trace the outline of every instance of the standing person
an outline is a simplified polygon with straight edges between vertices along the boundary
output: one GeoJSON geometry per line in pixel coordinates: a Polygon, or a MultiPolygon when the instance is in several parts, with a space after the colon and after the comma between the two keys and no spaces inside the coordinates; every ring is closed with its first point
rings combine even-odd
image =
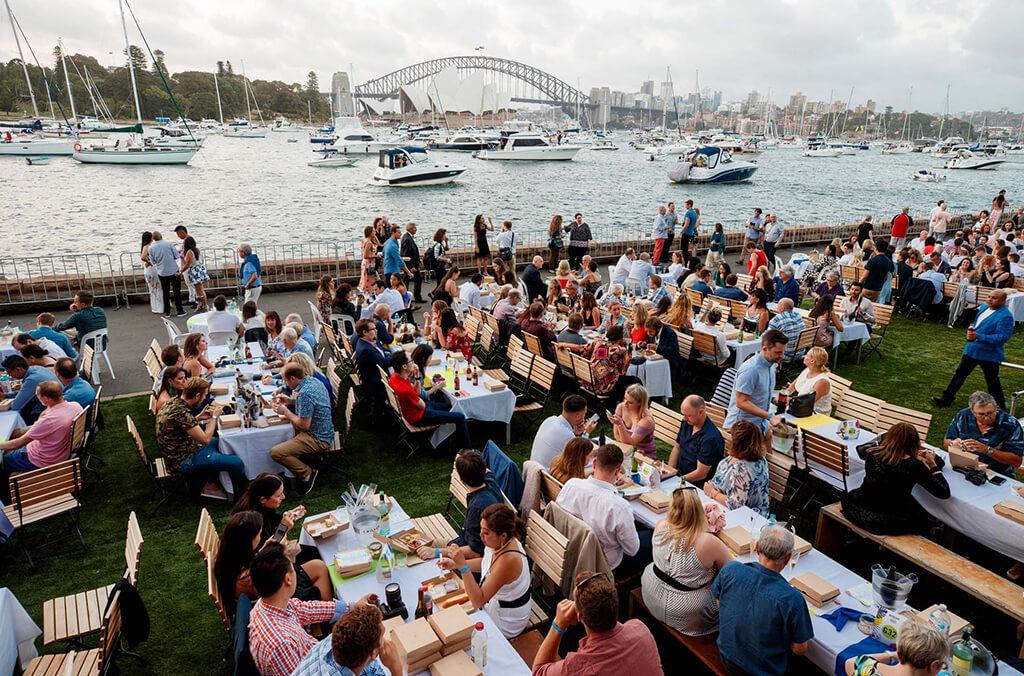
{"type": "Polygon", "coordinates": [[[153,239],[149,249],[149,256],[152,264],[156,267],[162,289],[164,313],[165,318],[171,316],[172,301],[178,317],[185,316],[181,296],[181,274],[178,263],[179,255],[177,248],[172,244],[164,240],[162,234],[158,231],[153,231],[152,235],[153,239]]]}
{"type": "Polygon", "coordinates": [[[705,262],[705,267],[712,269],[717,269],[723,265],[727,265],[724,260],[725,242],[724,227],[722,223],[716,223],[710,238],[709,248],[705,262]]]}
{"type": "Polygon", "coordinates": [[[360,282],[358,288],[360,291],[367,292],[371,291],[373,282],[376,278],[377,274],[377,260],[376,255],[377,245],[377,241],[374,230],[374,226],[366,226],[364,229],[364,237],[360,246],[361,252],[361,273],[360,282]]]}
{"type": "Polygon", "coordinates": [[[739,420],[747,420],[759,426],[762,432],[766,432],[770,424],[777,424],[779,416],[773,415],[770,410],[772,392],[775,388],[776,374],[776,366],[782,362],[788,340],[785,334],[775,329],[771,329],[764,332],[761,338],[761,348],[758,354],[747,360],[739,367],[731,395],[724,427],[729,430],[739,420]]]}
{"type": "Polygon", "coordinates": [[[253,251],[251,245],[244,243],[238,247],[238,255],[242,260],[239,273],[244,295],[244,302],[251,302],[258,304],[262,289],[261,264],[258,257],[253,251]]]}
{"type": "Polygon", "coordinates": [[[778,222],[777,214],[773,214],[768,217],[766,225],[766,230],[764,234],[764,251],[770,267],[775,267],[776,252],[777,248],[781,243],[784,237],[785,229],[783,225],[778,222]]]}
{"type": "Polygon", "coordinates": [[[659,206],[652,234],[655,240],[652,256],[652,261],[654,265],[660,265],[663,260],[663,256],[666,249],[667,230],[666,221],[667,210],[665,206],[659,206]]]}
{"type": "Polygon", "coordinates": [[[949,406],[953,401],[959,389],[976,367],[980,367],[985,377],[987,388],[1001,409],[1005,409],[1005,398],[999,375],[999,367],[1005,357],[1005,345],[1012,336],[1014,324],[1013,315],[1006,306],[1006,291],[998,289],[991,292],[988,304],[979,307],[977,316],[967,331],[966,342],[960,362],[946,390],[939,396],[933,398],[933,403],[938,406],[949,406]]]}
{"type": "Polygon", "coordinates": [[[406,231],[402,236],[400,242],[400,254],[403,259],[407,259],[407,270],[412,275],[414,303],[424,303],[421,293],[422,289],[422,279],[421,260],[419,248],[415,238],[417,227],[416,222],[409,222],[406,227],[406,231]]]}
{"type": "Polygon", "coordinates": [[[176,235],[183,241],[180,265],[182,274],[192,290],[190,294],[194,293],[198,314],[209,310],[204,284],[210,279],[206,266],[201,261],[201,256],[195,240],[188,232],[186,226],[180,225],[175,228],[176,235]]]}
{"type": "Polygon", "coordinates": [[[152,234],[150,231],[143,231],[142,236],[140,258],[144,266],[144,278],[149,292],[151,311],[156,314],[162,314],[164,310],[161,285],[159,279],[159,275],[156,268],[151,262],[149,254],[149,248],[153,241],[152,234]]]}
{"type": "Polygon", "coordinates": [[[864,241],[871,239],[874,231],[874,227],[871,215],[867,215],[858,226],[857,235],[857,245],[863,247],[864,241]]]}
{"type": "Polygon", "coordinates": [[[861,275],[860,281],[863,287],[863,295],[870,301],[877,302],[888,277],[895,270],[895,266],[888,254],[888,244],[880,237],[870,258],[865,263],[864,270],[861,275]]]}
{"type": "Polygon", "coordinates": [[[694,207],[693,200],[688,199],[685,203],[686,209],[682,220],[680,246],[685,259],[691,258],[690,245],[694,241],[698,234],[698,227],[699,213],[694,207]]]}
{"type": "Polygon", "coordinates": [[[932,209],[929,215],[929,227],[928,234],[936,239],[937,243],[945,240],[945,235],[949,220],[949,215],[947,211],[947,206],[944,200],[939,200],[936,207],[932,209]]]}
{"type": "Polygon", "coordinates": [[[669,260],[675,236],[675,230],[679,223],[679,216],[676,210],[676,206],[674,202],[669,202],[667,206],[667,211],[665,221],[666,231],[667,235],[665,241],[665,249],[663,255],[663,261],[669,260]]]}
{"type": "Polygon", "coordinates": [[[389,279],[391,275],[398,274],[408,274],[408,269],[405,264],[400,253],[400,246],[398,241],[401,235],[399,226],[390,226],[388,239],[384,242],[383,251],[383,270],[385,279],[389,279]]]}
{"type": "Polygon", "coordinates": [[[482,214],[478,214],[475,218],[473,226],[475,258],[477,270],[483,276],[486,272],[486,268],[491,258],[488,240],[487,239],[487,232],[494,230],[493,221],[489,216],[485,218],[482,214]]]}
{"type": "Polygon", "coordinates": [[[431,239],[431,245],[430,249],[423,259],[424,268],[428,271],[433,271],[435,280],[439,280],[445,275],[448,268],[451,264],[451,260],[448,254],[449,250],[448,243],[447,232],[445,228],[437,229],[431,239]]]}
{"type": "MultiPolygon", "coordinates": [[[[498,252],[499,259],[505,262],[512,273],[514,279],[516,275],[516,234],[513,230],[513,225],[511,221],[505,220],[501,226],[501,230],[497,236],[498,252]]],[[[496,279],[497,283],[501,283],[501,279],[496,279]]]]}
{"type": "Polygon", "coordinates": [[[583,256],[588,252],[591,240],[593,239],[590,227],[584,220],[582,213],[577,212],[574,217],[574,220],[567,229],[569,234],[568,259],[570,269],[575,270],[580,268],[583,256]]]}
{"type": "MultiPolygon", "coordinates": [[[[768,262],[765,252],[758,248],[756,243],[748,240],[744,247],[748,257],[746,264],[747,274],[753,276],[757,270],[763,267],[767,268],[768,262]]],[[[743,260],[738,262],[742,264],[743,260]]]]}
{"type": "Polygon", "coordinates": [[[559,261],[561,251],[564,247],[563,230],[563,219],[560,214],[556,214],[552,218],[549,224],[548,231],[549,269],[553,270],[557,268],[559,261]]]}
{"type": "MultiPolygon", "coordinates": [[[[744,245],[746,249],[751,242],[756,250],[760,241],[763,230],[764,220],[762,209],[755,208],[752,215],[748,220],[745,235],[745,240],[744,245]]],[[[738,260],[737,263],[742,264],[743,260],[738,260]]]]}
{"type": "Polygon", "coordinates": [[[892,219],[891,224],[891,232],[889,244],[894,247],[897,251],[904,247],[908,230],[913,221],[909,215],[910,207],[904,207],[901,212],[892,219]]]}

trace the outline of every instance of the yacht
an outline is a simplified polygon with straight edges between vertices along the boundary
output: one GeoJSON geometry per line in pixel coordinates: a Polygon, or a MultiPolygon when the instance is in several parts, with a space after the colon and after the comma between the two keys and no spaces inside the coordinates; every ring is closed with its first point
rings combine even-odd
{"type": "Polygon", "coordinates": [[[496,141],[487,141],[477,136],[469,135],[456,135],[451,137],[443,139],[435,139],[428,142],[427,147],[431,150],[456,151],[476,152],[477,151],[496,148],[498,144],[496,141]]]}
{"type": "Polygon", "coordinates": [[[365,129],[361,125],[357,117],[340,117],[335,119],[334,127],[337,138],[330,146],[347,155],[358,154],[377,154],[381,150],[401,147],[399,143],[379,141],[365,129]]]}
{"type": "Polygon", "coordinates": [[[953,136],[936,143],[923,151],[938,159],[949,159],[956,156],[958,151],[968,149],[969,147],[962,137],[953,136]]]}
{"type": "Polygon", "coordinates": [[[938,174],[930,170],[921,169],[914,172],[912,175],[913,180],[921,182],[941,182],[946,180],[946,176],[943,174],[938,174]]]}
{"type": "Polygon", "coordinates": [[[258,126],[252,126],[248,120],[244,118],[235,118],[234,121],[225,126],[223,136],[227,138],[265,138],[267,133],[267,128],[258,126]]]}
{"type": "Polygon", "coordinates": [[[838,157],[844,153],[841,149],[832,147],[820,141],[809,140],[803,154],[806,157],[824,157],[831,158],[838,157]]]}
{"type": "Polygon", "coordinates": [[[156,128],[160,131],[160,136],[146,139],[146,144],[163,147],[202,147],[205,137],[195,132],[196,127],[193,122],[189,130],[174,126],[161,126],[156,128]]]}
{"type": "Polygon", "coordinates": [[[42,138],[31,136],[12,135],[8,140],[5,134],[0,140],[0,155],[21,156],[72,156],[76,147],[81,147],[80,141],[76,138],[42,138]]]}
{"type": "Polygon", "coordinates": [[[491,150],[481,150],[473,156],[483,160],[572,160],[582,148],[576,145],[551,145],[541,134],[525,133],[517,133],[508,136],[501,141],[497,149],[491,150]]]}
{"type": "Polygon", "coordinates": [[[309,139],[312,144],[330,144],[335,142],[339,138],[333,127],[325,127],[309,132],[309,139]]]}
{"type": "Polygon", "coordinates": [[[608,137],[595,142],[590,148],[591,150],[598,151],[610,151],[619,150],[619,146],[610,139],[608,137]]]}
{"type": "Polygon", "coordinates": [[[183,147],[165,147],[148,144],[134,145],[130,142],[122,147],[119,142],[113,146],[104,146],[94,145],[88,148],[76,148],[72,156],[74,160],[86,164],[158,165],[187,164],[199,150],[199,146],[183,147]]]}
{"type": "Polygon", "coordinates": [[[372,181],[375,185],[398,187],[410,187],[448,184],[465,171],[466,167],[434,161],[425,149],[410,146],[379,150],[379,163],[374,173],[372,181]]]}
{"type": "Polygon", "coordinates": [[[993,154],[986,154],[982,153],[978,154],[968,150],[958,150],[956,156],[947,160],[943,168],[948,169],[993,169],[997,166],[1007,161],[1004,157],[1000,157],[993,154]]]}
{"type": "Polygon", "coordinates": [[[912,143],[895,143],[889,142],[884,144],[881,150],[881,154],[908,154],[915,151],[912,143]]]}
{"type": "Polygon", "coordinates": [[[318,167],[327,168],[352,166],[356,162],[356,158],[346,156],[342,154],[337,150],[332,148],[324,148],[320,159],[309,161],[307,165],[313,167],[318,167]]]}
{"type": "Polygon", "coordinates": [[[224,131],[224,126],[220,121],[204,118],[199,121],[198,127],[204,134],[222,134],[224,131]]]}
{"type": "Polygon", "coordinates": [[[751,178],[758,168],[757,163],[750,161],[733,159],[730,153],[717,146],[703,146],[686,155],[678,162],[669,167],[668,176],[673,183],[732,183],[745,181],[751,178]]]}
{"type": "Polygon", "coordinates": [[[290,133],[300,133],[304,131],[303,127],[284,118],[278,117],[273,122],[271,129],[272,132],[290,133]]]}

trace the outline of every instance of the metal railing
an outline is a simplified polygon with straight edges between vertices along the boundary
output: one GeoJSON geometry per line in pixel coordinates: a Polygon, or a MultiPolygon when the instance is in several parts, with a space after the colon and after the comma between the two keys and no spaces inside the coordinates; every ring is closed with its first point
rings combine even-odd
{"type": "Polygon", "coordinates": [[[97,300],[113,300],[114,305],[120,307],[122,292],[119,283],[120,276],[110,255],[103,253],[87,253],[89,254],[47,255],[28,257],[0,257],[0,308],[11,309],[60,301],[71,301],[76,293],[82,290],[91,292],[97,300]]]}

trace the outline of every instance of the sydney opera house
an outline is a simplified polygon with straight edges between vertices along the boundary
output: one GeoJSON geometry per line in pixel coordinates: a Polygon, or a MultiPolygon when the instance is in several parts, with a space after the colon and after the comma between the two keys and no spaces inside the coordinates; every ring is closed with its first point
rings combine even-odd
{"type": "Polygon", "coordinates": [[[357,100],[369,116],[407,120],[428,120],[432,117],[443,115],[449,116],[449,124],[453,124],[450,116],[460,116],[462,123],[481,118],[500,119],[514,111],[510,93],[499,90],[497,84],[486,82],[484,72],[473,72],[463,79],[454,67],[442,71],[432,78],[413,84],[405,84],[400,87],[397,98],[382,99],[362,98],[357,100]]]}

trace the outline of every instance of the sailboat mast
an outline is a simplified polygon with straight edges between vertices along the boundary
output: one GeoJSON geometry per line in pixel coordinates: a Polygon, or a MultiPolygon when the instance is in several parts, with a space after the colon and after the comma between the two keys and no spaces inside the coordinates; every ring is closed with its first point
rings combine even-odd
{"type": "Polygon", "coordinates": [[[77,120],[77,114],[69,77],[65,56],[65,52],[62,39],[58,37],[58,43],[61,55],[61,62],[64,73],[68,97],[72,114],[72,120],[77,120]]]}
{"type": "Polygon", "coordinates": [[[308,121],[310,125],[312,124],[311,105],[311,101],[307,99],[308,115],[308,121]]]}
{"type": "Polygon", "coordinates": [[[944,127],[945,120],[949,113],[949,102],[950,86],[951,85],[947,84],[946,98],[945,103],[945,108],[943,116],[940,122],[940,128],[938,136],[940,141],[942,140],[942,135],[944,127]]]}
{"type": "Polygon", "coordinates": [[[127,57],[134,102],[137,115],[137,123],[142,124],[142,117],[135,73],[127,34],[127,30],[124,12],[123,1],[119,0],[119,5],[126,53],[127,57]]]}
{"type": "Polygon", "coordinates": [[[241,63],[242,68],[243,78],[243,87],[245,94],[246,98],[247,112],[247,118],[250,123],[252,122],[251,107],[249,97],[249,92],[248,81],[246,73],[243,59],[241,63]]]}
{"type": "MultiPolygon", "coordinates": [[[[663,133],[666,131],[666,123],[667,103],[667,99],[664,95],[664,91],[663,94],[662,124],[661,125],[663,133]]],[[[667,79],[669,76],[669,70],[667,66],[667,79]]]]}
{"type": "Polygon", "coordinates": [[[218,111],[221,125],[225,124],[224,123],[223,113],[221,99],[219,91],[219,85],[216,71],[214,73],[214,78],[215,90],[217,98],[218,104],[218,111]]]}
{"type": "Polygon", "coordinates": [[[12,11],[7,0],[3,0],[7,11],[22,67],[32,104],[34,116],[39,119],[39,113],[32,85],[23,54],[19,38],[12,11]]]}

